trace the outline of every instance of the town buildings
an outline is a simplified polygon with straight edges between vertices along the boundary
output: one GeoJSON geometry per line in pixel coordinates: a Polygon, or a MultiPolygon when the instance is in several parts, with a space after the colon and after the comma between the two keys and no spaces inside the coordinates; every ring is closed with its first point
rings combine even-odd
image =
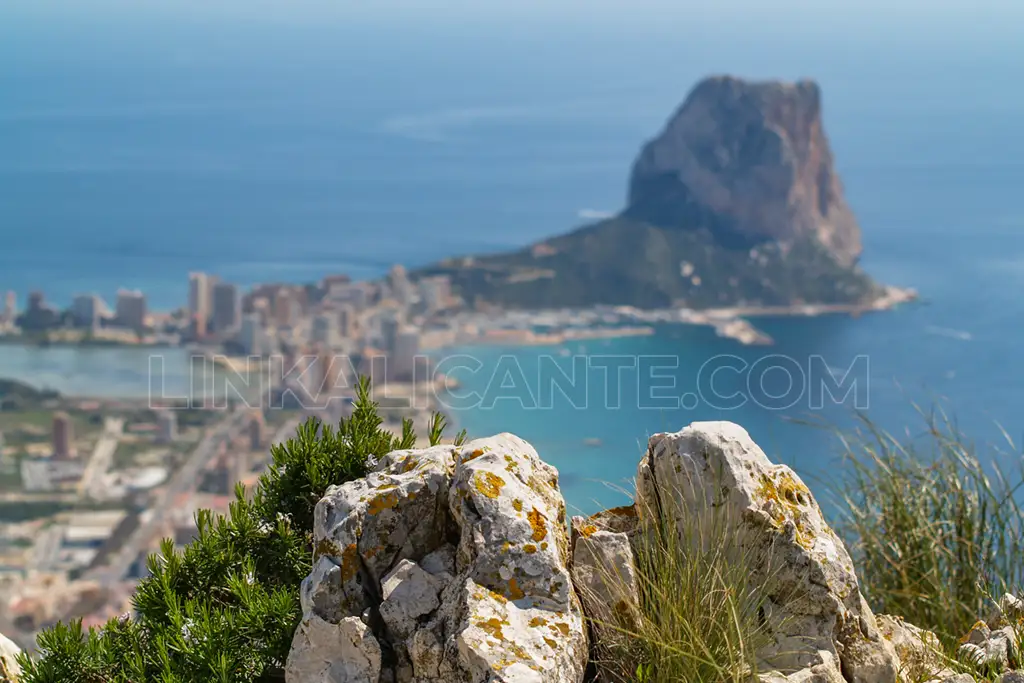
{"type": "Polygon", "coordinates": [[[115,309],[115,318],[117,326],[135,330],[142,330],[146,324],[146,297],[141,291],[121,289],[117,293],[115,309]]]}
{"type": "Polygon", "coordinates": [[[52,446],[54,459],[61,460],[66,460],[75,457],[76,453],[74,444],[73,427],[70,416],[66,413],[62,412],[54,413],[52,424],[52,446]]]}
{"type": "Polygon", "coordinates": [[[219,334],[223,334],[239,326],[241,318],[241,301],[239,291],[235,284],[224,282],[219,282],[214,285],[212,295],[212,321],[214,330],[219,334]]]}

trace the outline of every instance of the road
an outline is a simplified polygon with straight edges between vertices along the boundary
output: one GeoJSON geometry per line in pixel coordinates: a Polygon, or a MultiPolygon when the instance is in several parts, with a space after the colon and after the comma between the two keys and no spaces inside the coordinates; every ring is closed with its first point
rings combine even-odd
{"type": "Polygon", "coordinates": [[[98,440],[78,486],[77,493],[82,498],[89,497],[99,500],[104,499],[103,478],[113,464],[113,457],[123,431],[124,419],[106,418],[104,432],[98,440]]]}
{"type": "Polygon", "coordinates": [[[94,568],[83,575],[83,579],[98,582],[102,585],[107,585],[124,579],[133,563],[143,552],[147,552],[168,516],[175,499],[181,494],[195,488],[200,473],[215,456],[220,445],[237,434],[244,424],[248,413],[242,409],[227,417],[212,431],[208,433],[190,455],[188,459],[175,473],[155,503],[145,511],[140,525],[126,541],[124,545],[112,554],[108,563],[94,568]]]}

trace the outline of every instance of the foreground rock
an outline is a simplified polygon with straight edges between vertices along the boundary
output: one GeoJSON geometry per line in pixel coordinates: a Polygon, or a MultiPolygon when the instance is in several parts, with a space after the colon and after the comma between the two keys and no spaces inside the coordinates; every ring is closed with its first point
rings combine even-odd
{"type": "Polygon", "coordinates": [[[19,679],[21,671],[16,661],[16,657],[21,652],[17,645],[5,636],[0,633],[0,683],[16,683],[19,679]]]}
{"type": "MultiPolygon", "coordinates": [[[[882,636],[893,645],[895,651],[901,662],[901,674],[904,679],[910,681],[927,681],[931,680],[948,681],[955,678],[958,674],[950,668],[938,638],[934,633],[919,628],[905,621],[901,618],[888,615],[879,615],[876,620],[882,636]]],[[[969,682],[974,679],[968,676],[969,682]]]]}
{"type": "Polygon", "coordinates": [[[826,523],[810,491],[789,467],[773,464],[740,426],[726,422],[696,423],[677,433],[655,435],[650,441],[648,454],[638,467],[637,505],[675,523],[681,529],[712,509],[723,515],[734,532],[741,535],[751,557],[764,559],[765,564],[751,568],[760,574],[765,600],[765,620],[774,643],[758,654],[764,671],[778,672],[764,676],[764,680],[817,681],[879,683],[896,681],[900,663],[891,643],[882,637],[874,617],[861,594],[851,560],[842,542],[826,523]]]}
{"type": "Polygon", "coordinates": [[[542,462],[529,444],[508,434],[472,442],[459,449],[448,447],[392,452],[368,478],[332,488],[315,509],[315,567],[301,588],[303,620],[293,642],[286,669],[288,682],[352,682],[481,683],[485,681],[573,683],[581,682],[588,654],[582,611],[569,577],[564,501],[558,489],[557,470],[542,462]]]}

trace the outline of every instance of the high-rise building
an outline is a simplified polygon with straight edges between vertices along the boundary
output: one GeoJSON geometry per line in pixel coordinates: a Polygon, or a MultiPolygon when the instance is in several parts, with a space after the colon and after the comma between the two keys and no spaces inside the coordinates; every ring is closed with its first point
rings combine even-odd
{"type": "Polygon", "coordinates": [[[388,368],[390,376],[394,379],[400,381],[409,381],[413,380],[416,357],[419,351],[420,335],[418,329],[411,327],[402,327],[395,338],[394,348],[388,359],[388,368]]]}
{"type": "Polygon", "coordinates": [[[17,315],[17,294],[13,291],[7,291],[4,302],[3,315],[3,322],[13,323],[17,315]]]}
{"type": "Polygon", "coordinates": [[[261,296],[259,297],[254,297],[251,302],[251,313],[258,315],[261,326],[266,327],[270,324],[272,315],[270,300],[266,297],[261,296]]]}
{"type": "Polygon", "coordinates": [[[211,314],[212,283],[210,276],[202,272],[194,272],[189,274],[189,313],[197,329],[202,329],[204,333],[211,314]]]}
{"type": "Polygon", "coordinates": [[[70,416],[63,412],[58,412],[53,415],[52,430],[52,445],[54,458],[60,460],[65,460],[75,457],[75,452],[72,422],[70,416]]]}
{"type": "Polygon", "coordinates": [[[120,289],[117,293],[115,316],[118,326],[138,330],[145,328],[146,308],[146,297],[141,291],[120,289]]]}
{"type": "Polygon", "coordinates": [[[334,355],[329,351],[325,350],[320,353],[317,359],[321,389],[320,402],[329,400],[337,394],[342,387],[339,386],[339,382],[342,376],[344,368],[344,361],[342,357],[334,355]]]}
{"type": "Polygon", "coordinates": [[[254,356],[260,356],[269,353],[270,349],[266,348],[264,329],[262,323],[260,313],[248,313],[243,316],[239,330],[237,340],[245,355],[254,356]]]}
{"type": "Polygon", "coordinates": [[[418,286],[421,298],[425,304],[428,311],[436,311],[442,309],[448,304],[451,297],[451,282],[449,277],[443,275],[424,278],[418,282],[418,286]]]}
{"type": "Polygon", "coordinates": [[[250,450],[255,451],[260,451],[266,446],[265,425],[262,413],[256,409],[250,418],[248,426],[248,431],[250,450]]]}
{"type": "Polygon", "coordinates": [[[200,340],[206,337],[208,333],[208,317],[198,314],[191,317],[191,334],[194,339],[200,340]]]}
{"type": "Polygon", "coordinates": [[[356,328],[356,315],[353,305],[345,303],[339,307],[337,316],[339,333],[342,338],[349,339],[355,336],[356,328]]]}
{"type": "Polygon", "coordinates": [[[396,340],[401,323],[400,317],[397,311],[393,310],[385,310],[380,317],[378,321],[380,333],[381,346],[384,351],[389,354],[394,351],[396,340]]]}
{"type": "Polygon", "coordinates": [[[157,413],[158,431],[158,438],[161,443],[171,443],[177,440],[178,430],[178,424],[176,411],[171,410],[164,410],[157,413]]]}
{"type": "Polygon", "coordinates": [[[332,348],[336,343],[336,317],[331,315],[322,314],[316,316],[312,322],[311,336],[310,340],[312,344],[332,348]]]}
{"type": "Polygon", "coordinates": [[[104,309],[103,303],[97,295],[93,294],[83,294],[75,296],[72,303],[71,312],[75,325],[82,327],[94,328],[98,325],[102,310],[104,309]]]}
{"type": "Polygon", "coordinates": [[[298,303],[291,293],[287,290],[281,290],[274,299],[273,312],[275,325],[279,328],[290,327],[294,325],[299,313],[299,307],[298,303]]]}
{"type": "Polygon", "coordinates": [[[220,334],[236,327],[240,324],[241,308],[241,302],[238,289],[233,283],[219,282],[214,286],[212,296],[212,315],[214,328],[220,334]]]}
{"type": "Polygon", "coordinates": [[[27,313],[34,313],[43,310],[46,306],[44,293],[40,291],[33,291],[29,293],[27,313]]]}
{"type": "Polygon", "coordinates": [[[29,293],[28,306],[24,314],[16,318],[15,322],[25,330],[44,330],[57,326],[60,321],[58,312],[53,308],[47,305],[44,294],[38,290],[29,293]]]}
{"type": "Polygon", "coordinates": [[[413,299],[414,290],[408,278],[405,268],[401,265],[395,265],[390,269],[387,279],[390,290],[393,297],[404,306],[409,305],[413,299]]]}

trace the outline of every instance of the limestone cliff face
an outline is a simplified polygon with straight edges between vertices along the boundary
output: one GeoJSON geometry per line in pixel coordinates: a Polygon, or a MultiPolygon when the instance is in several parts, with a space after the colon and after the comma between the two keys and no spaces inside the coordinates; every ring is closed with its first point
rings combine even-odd
{"type": "Polygon", "coordinates": [[[696,86],[659,135],[644,146],[633,167],[625,216],[660,226],[710,229],[720,240],[773,241],[782,243],[809,236],[815,237],[841,265],[852,265],[861,253],[860,229],[844,198],[822,122],[821,92],[816,82],[752,82],[726,76],[707,78],[696,86]]]}

